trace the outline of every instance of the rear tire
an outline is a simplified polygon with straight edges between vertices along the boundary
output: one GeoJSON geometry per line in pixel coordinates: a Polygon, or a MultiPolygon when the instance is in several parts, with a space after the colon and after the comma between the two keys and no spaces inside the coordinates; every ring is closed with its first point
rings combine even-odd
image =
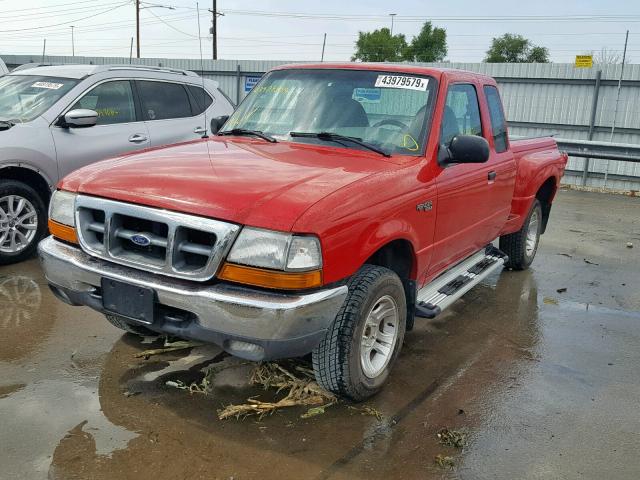
{"type": "Polygon", "coordinates": [[[37,245],[47,232],[47,209],[40,195],[31,187],[23,182],[12,180],[0,180],[0,266],[19,262],[29,258],[34,255],[37,245]]]}
{"type": "Polygon", "coordinates": [[[334,322],[328,330],[324,338],[312,354],[314,372],[319,385],[335,394],[356,401],[362,401],[376,394],[384,385],[401,349],[406,327],[407,306],[405,292],[401,281],[397,274],[386,268],[366,264],[348,282],[349,293],[334,322]]]}
{"type": "Polygon", "coordinates": [[[113,325],[118,328],[127,332],[140,336],[157,336],[158,334],[147,328],[143,326],[137,325],[132,324],[127,322],[125,318],[115,315],[109,314],[105,314],[106,319],[113,325]]]}
{"type": "Polygon", "coordinates": [[[525,223],[519,231],[508,235],[501,236],[499,242],[499,248],[508,255],[509,259],[505,266],[514,270],[523,270],[528,268],[533,261],[537,252],[542,226],[542,210],[540,202],[536,199],[533,204],[525,223]]]}

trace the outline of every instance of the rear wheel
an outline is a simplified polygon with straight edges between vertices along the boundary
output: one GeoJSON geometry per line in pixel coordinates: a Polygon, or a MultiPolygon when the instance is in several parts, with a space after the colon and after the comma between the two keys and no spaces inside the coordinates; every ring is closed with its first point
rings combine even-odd
{"type": "Polygon", "coordinates": [[[407,311],[406,298],[401,280],[393,271],[379,266],[366,265],[348,282],[349,293],[334,322],[319,345],[313,352],[312,356],[315,375],[318,382],[322,387],[336,394],[357,401],[365,400],[379,391],[386,381],[401,348],[405,332],[407,311]]]}
{"type": "Polygon", "coordinates": [[[156,336],[159,335],[146,327],[129,323],[123,317],[111,314],[105,314],[106,318],[110,323],[116,327],[129,333],[135,334],[141,336],[156,336]]]}
{"type": "Polygon", "coordinates": [[[499,244],[499,248],[509,256],[509,261],[504,265],[508,268],[516,270],[523,270],[529,267],[533,261],[537,251],[542,227],[542,211],[540,202],[536,199],[533,204],[527,219],[522,227],[518,232],[500,237],[499,244]]]}
{"type": "Polygon", "coordinates": [[[36,191],[26,184],[13,180],[0,180],[0,264],[7,264],[16,263],[31,257],[35,252],[38,242],[45,236],[47,229],[47,213],[44,203],[36,191]]]}

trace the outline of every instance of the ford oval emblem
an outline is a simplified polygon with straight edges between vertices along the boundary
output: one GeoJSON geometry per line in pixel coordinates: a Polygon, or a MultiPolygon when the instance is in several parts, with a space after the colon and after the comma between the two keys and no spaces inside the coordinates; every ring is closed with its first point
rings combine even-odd
{"type": "Polygon", "coordinates": [[[145,247],[151,245],[151,239],[147,236],[143,234],[134,234],[130,239],[134,244],[145,247]]]}

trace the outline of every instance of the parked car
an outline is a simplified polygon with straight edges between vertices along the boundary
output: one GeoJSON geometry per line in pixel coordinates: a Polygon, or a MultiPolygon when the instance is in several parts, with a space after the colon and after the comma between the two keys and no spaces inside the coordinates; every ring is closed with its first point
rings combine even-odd
{"type": "Polygon", "coordinates": [[[7,73],[8,73],[8,69],[6,66],[6,65],[2,59],[0,57],[0,76],[2,76],[7,73]]]}
{"type": "Polygon", "coordinates": [[[192,72],[149,67],[129,66],[58,65],[33,67],[12,72],[0,78],[0,264],[17,262],[33,254],[39,240],[47,233],[47,207],[52,189],[63,176],[78,168],[102,159],[151,147],[198,139],[206,132],[205,109],[207,118],[231,114],[233,106],[217,87],[217,82],[203,79],[192,72]]]}
{"type": "Polygon", "coordinates": [[[488,275],[503,268],[523,270],[533,262],[567,159],[551,137],[510,141],[496,82],[490,77],[469,72],[404,65],[324,64],[278,67],[263,78],[213,138],[134,155],[81,169],[63,179],[51,202],[50,237],[40,242],[39,253],[51,288],[60,299],[72,305],[85,305],[103,313],[114,326],[139,334],[158,332],[217,344],[234,355],[255,361],[311,355],[318,384],[339,395],[362,401],[382,388],[416,316],[433,318],[488,275]]]}

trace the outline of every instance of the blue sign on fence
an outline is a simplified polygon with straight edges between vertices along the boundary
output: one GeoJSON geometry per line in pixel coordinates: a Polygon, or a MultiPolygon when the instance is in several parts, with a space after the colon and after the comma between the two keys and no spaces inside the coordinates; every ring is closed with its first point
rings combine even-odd
{"type": "Polygon", "coordinates": [[[260,79],[262,77],[258,76],[246,76],[245,78],[244,89],[245,93],[246,93],[250,92],[260,79]]]}

